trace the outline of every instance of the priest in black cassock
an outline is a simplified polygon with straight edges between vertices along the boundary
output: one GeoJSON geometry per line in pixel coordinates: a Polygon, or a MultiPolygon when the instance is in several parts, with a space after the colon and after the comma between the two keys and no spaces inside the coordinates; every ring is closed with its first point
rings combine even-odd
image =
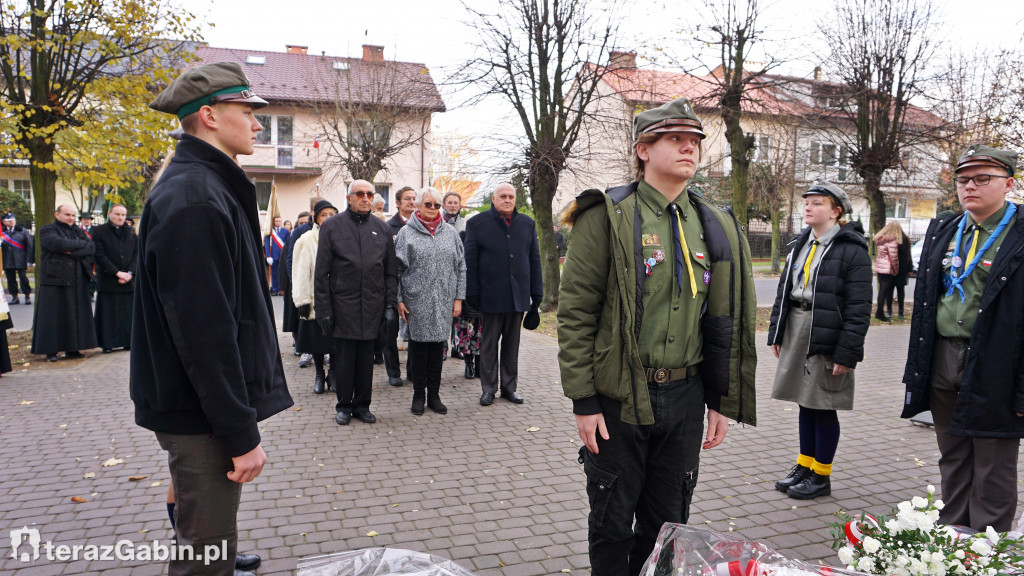
{"type": "Polygon", "coordinates": [[[92,257],[95,252],[95,245],[82,229],[75,225],[76,212],[70,205],[60,205],[55,212],[55,221],[42,227],[39,232],[39,242],[41,249],[39,283],[33,321],[32,354],[45,354],[47,362],[56,362],[58,352],[65,351],[65,357],[70,359],[83,357],[80,351],[97,346],[91,305],[87,286],[92,277],[92,257]]]}
{"type": "Polygon", "coordinates": [[[92,239],[96,247],[95,256],[97,279],[97,291],[95,321],[97,339],[104,353],[109,353],[115,348],[130,349],[134,279],[137,266],[137,239],[135,231],[124,223],[128,215],[125,206],[116,203],[108,211],[107,223],[92,228],[92,239]]]}

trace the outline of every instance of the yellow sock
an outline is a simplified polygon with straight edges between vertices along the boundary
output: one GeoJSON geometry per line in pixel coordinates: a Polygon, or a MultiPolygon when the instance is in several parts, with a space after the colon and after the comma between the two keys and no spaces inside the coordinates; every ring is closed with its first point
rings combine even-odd
{"type": "Polygon", "coordinates": [[[798,457],[797,464],[804,467],[808,468],[812,468],[812,465],[814,461],[813,457],[807,455],[799,454],[798,457]]]}
{"type": "Polygon", "coordinates": [[[833,464],[831,463],[827,464],[823,464],[814,460],[810,467],[812,471],[822,476],[830,476],[833,464]]]}

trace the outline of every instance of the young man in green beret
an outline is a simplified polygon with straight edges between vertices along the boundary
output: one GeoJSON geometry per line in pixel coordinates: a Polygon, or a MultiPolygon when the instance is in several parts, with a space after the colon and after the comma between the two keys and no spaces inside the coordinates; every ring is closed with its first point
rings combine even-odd
{"type": "MultiPolygon", "coordinates": [[[[177,543],[192,545],[196,551],[225,546],[227,558],[170,561],[170,574],[233,574],[237,547],[236,517],[242,485],[259,477],[266,460],[257,423],[292,406],[283,371],[266,275],[254,185],[237,163],[237,156],[252,154],[257,133],[262,129],[253,112],[267,102],[253,95],[240,64],[223,62],[190,68],[159,94],[150,107],[179,117],[184,133],[175,150],[175,156],[151,192],[140,219],[131,352],[130,386],[137,424],[152,431],[167,452],[175,503],[174,522],[177,543]]],[[[258,565],[259,558],[251,555],[249,565],[258,565]]]]}
{"type": "Polygon", "coordinates": [[[580,451],[591,508],[589,519],[589,547],[593,575],[638,575],[664,522],[686,523],[697,476],[700,448],[710,449],[724,441],[729,418],[755,425],[754,374],[756,359],[753,343],[755,304],[750,255],[745,235],[733,216],[685,188],[700,162],[705,132],[689,101],[681,98],[634,117],[636,182],[604,191],[586,190],[566,212],[565,223],[573,226],[563,271],[558,316],[559,362],[564,393],[572,400],[579,435],[585,445],[580,451]],[[705,405],[709,430],[702,439],[705,405]]]}
{"type": "Polygon", "coordinates": [[[1017,467],[1020,439],[1024,434],[1024,336],[1020,328],[1024,323],[1024,212],[1005,198],[1014,187],[1017,153],[975,143],[960,156],[955,173],[956,192],[965,214],[935,218],[928,228],[919,267],[908,357],[903,381],[906,385],[904,419],[930,409],[934,420],[940,457],[941,495],[945,505],[940,514],[942,524],[959,524],[983,531],[989,526],[1000,532],[1011,529],[1017,504],[1017,467]]]}

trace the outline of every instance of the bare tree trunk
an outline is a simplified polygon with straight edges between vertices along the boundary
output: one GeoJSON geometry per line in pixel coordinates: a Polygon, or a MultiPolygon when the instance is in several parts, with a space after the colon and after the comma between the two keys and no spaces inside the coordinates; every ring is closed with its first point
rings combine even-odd
{"type": "Polygon", "coordinates": [[[35,225],[34,260],[36,264],[34,274],[35,286],[39,287],[39,282],[41,255],[41,246],[38,240],[38,233],[41,227],[53,220],[55,208],[57,174],[43,165],[52,165],[55,152],[55,145],[52,141],[48,143],[41,137],[31,139],[24,143],[34,161],[30,164],[29,171],[35,205],[33,213],[35,225]]]}
{"type": "Polygon", "coordinates": [[[877,171],[867,172],[862,173],[866,193],[871,211],[869,226],[869,234],[874,235],[884,227],[886,223],[886,214],[885,197],[881,187],[881,181],[882,177],[881,170],[877,171]]]}
{"type": "Polygon", "coordinates": [[[541,165],[531,168],[530,181],[530,194],[537,227],[542,270],[542,275],[544,294],[541,306],[541,311],[550,311],[556,309],[558,304],[560,276],[559,256],[553,228],[553,201],[558,185],[558,176],[552,172],[550,166],[541,165]]]}
{"type": "Polygon", "coordinates": [[[781,238],[780,221],[780,211],[777,206],[771,213],[771,269],[772,273],[780,273],[781,238]]]}

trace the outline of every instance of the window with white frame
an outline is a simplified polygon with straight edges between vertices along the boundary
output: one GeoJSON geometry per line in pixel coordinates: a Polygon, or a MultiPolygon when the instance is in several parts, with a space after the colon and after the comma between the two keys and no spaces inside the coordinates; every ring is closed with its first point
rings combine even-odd
{"type": "Polygon", "coordinates": [[[23,179],[13,179],[12,182],[11,192],[12,191],[18,194],[26,201],[31,203],[32,193],[31,181],[23,179]]]}
{"type": "Polygon", "coordinates": [[[812,164],[828,166],[832,166],[837,164],[839,157],[839,147],[835,143],[818,141],[813,141],[811,145],[810,160],[812,164]]]}
{"type": "Polygon", "coordinates": [[[271,194],[272,182],[258,181],[255,184],[257,199],[258,210],[268,210],[270,195],[271,194]]]}
{"type": "Polygon", "coordinates": [[[262,114],[255,114],[256,118],[264,128],[256,135],[256,146],[275,146],[275,162],[277,168],[289,168],[294,167],[294,148],[293,129],[294,121],[292,116],[278,116],[262,114]]]}
{"type": "Polygon", "coordinates": [[[905,198],[886,198],[886,218],[909,218],[909,201],[905,198]]]}
{"type": "Polygon", "coordinates": [[[753,135],[755,147],[752,149],[750,157],[752,161],[766,162],[770,161],[770,137],[767,135],[753,135]]]}

